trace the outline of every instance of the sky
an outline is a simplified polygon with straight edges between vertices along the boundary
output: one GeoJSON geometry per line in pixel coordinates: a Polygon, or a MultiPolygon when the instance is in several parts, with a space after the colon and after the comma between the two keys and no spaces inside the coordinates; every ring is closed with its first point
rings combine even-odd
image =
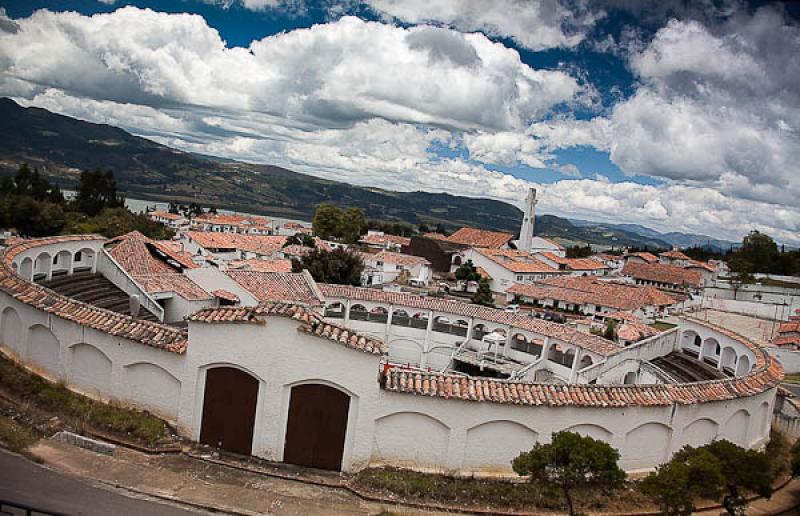
{"type": "Polygon", "coordinates": [[[594,221],[641,224],[662,231],[684,231],[737,241],[754,228],[790,245],[800,245],[800,4],[705,0],[642,2],[631,0],[352,0],[343,2],[299,0],[0,0],[0,96],[93,122],[112,124],[178,149],[280,167],[355,184],[404,191],[423,190],[497,199],[521,206],[531,185],[539,190],[538,212],[594,221]]]}

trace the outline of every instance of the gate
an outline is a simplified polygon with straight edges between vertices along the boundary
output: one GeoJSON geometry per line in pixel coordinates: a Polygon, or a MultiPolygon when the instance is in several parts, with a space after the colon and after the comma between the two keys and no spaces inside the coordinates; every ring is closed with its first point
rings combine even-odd
{"type": "Polygon", "coordinates": [[[200,443],[246,455],[251,455],[259,383],[257,379],[245,372],[238,369],[227,367],[218,367],[207,370],[200,437],[200,443]]]}
{"type": "Polygon", "coordinates": [[[293,387],[291,393],[284,452],[284,462],[304,466],[337,471],[341,470],[350,401],[349,395],[329,386],[318,384],[306,384],[293,387]]]}

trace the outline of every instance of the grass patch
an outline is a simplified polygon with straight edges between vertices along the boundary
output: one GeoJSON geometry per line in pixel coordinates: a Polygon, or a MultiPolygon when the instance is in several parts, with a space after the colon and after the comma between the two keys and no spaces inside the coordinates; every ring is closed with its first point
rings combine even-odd
{"type": "Polygon", "coordinates": [[[8,449],[15,452],[21,452],[37,440],[35,435],[30,431],[13,420],[4,416],[0,416],[0,441],[5,444],[8,449]]]}
{"type": "MultiPolygon", "coordinates": [[[[513,510],[537,508],[542,510],[555,511],[564,510],[566,506],[560,493],[545,485],[494,479],[461,478],[435,474],[422,473],[401,469],[383,467],[362,470],[351,479],[351,483],[354,487],[385,496],[390,495],[406,501],[434,503],[467,507],[513,510]]],[[[596,491],[576,491],[576,498],[579,502],[582,510],[607,510],[611,508],[633,509],[650,505],[649,501],[634,490],[627,488],[609,496],[596,491]]]]}
{"type": "Polygon", "coordinates": [[[70,391],[62,385],[49,382],[20,368],[3,357],[0,357],[0,388],[46,412],[55,414],[81,432],[87,426],[117,434],[124,434],[149,445],[154,445],[167,436],[167,426],[162,420],[148,413],[124,408],[110,404],[101,403],[70,391]]]}
{"type": "Polygon", "coordinates": [[[649,325],[651,326],[651,327],[661,332],[663,332],[671,329],[677,326],[677,325],[669,323],[662,321],[657,321],[649,325]]]}

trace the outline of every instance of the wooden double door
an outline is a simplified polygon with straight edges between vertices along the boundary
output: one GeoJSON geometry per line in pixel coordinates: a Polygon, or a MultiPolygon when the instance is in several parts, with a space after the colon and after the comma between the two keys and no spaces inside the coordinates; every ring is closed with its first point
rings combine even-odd
{"type": "Polygon", "coordinates": [[[244,371],[229,367],[218,367],[207,370],[206,376],[200,442],[215,447],[245,455],[251,455],[259,384],[257,379],[244,371]]]}
{"type": "Polygon", "coordinates": [[[350,396],[343,392],[329,386],[320,384],[306,384],[293,387],[291,391],[284,452],[284,462],[309,467],[340,471],[342,465],[350,402],[350,396]]]}

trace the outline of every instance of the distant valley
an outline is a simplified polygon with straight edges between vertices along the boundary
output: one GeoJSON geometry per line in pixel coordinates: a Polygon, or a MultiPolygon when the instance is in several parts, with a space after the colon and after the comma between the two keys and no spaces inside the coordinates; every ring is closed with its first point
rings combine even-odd
{"type": "MultiPolygon", "coordinates": [[[[267,215],[310,220],[318,204],[325,202],[362,208],[368,218],[412,224],[444,225],[452,229],[463,226],[518,232],[522,214],[521,210],[505,202],[426,192],[393,192],[377,188],[361,187],[298,173],[281,167],[245,163],[179,151],[108,125],[90,123],[37,108],[23,108],[8,98],[0,99],[0,174],[13,174],[21,162],[36,166],[64,187],[74,187],[81,169],[113,169],[120,190],[132,197],[156,201],[196,202],[201,205],[267,215]]],[[[629,246],[670,247],[710,243],[714,247],[728,248],[731,243],[703,236],[678,233],[663,234],[635,224],[602,224],[547,215],[537,216],[536,229],[538,234],[556,238],[568,243],[589,243],[601,246],[629,246]]]]}

